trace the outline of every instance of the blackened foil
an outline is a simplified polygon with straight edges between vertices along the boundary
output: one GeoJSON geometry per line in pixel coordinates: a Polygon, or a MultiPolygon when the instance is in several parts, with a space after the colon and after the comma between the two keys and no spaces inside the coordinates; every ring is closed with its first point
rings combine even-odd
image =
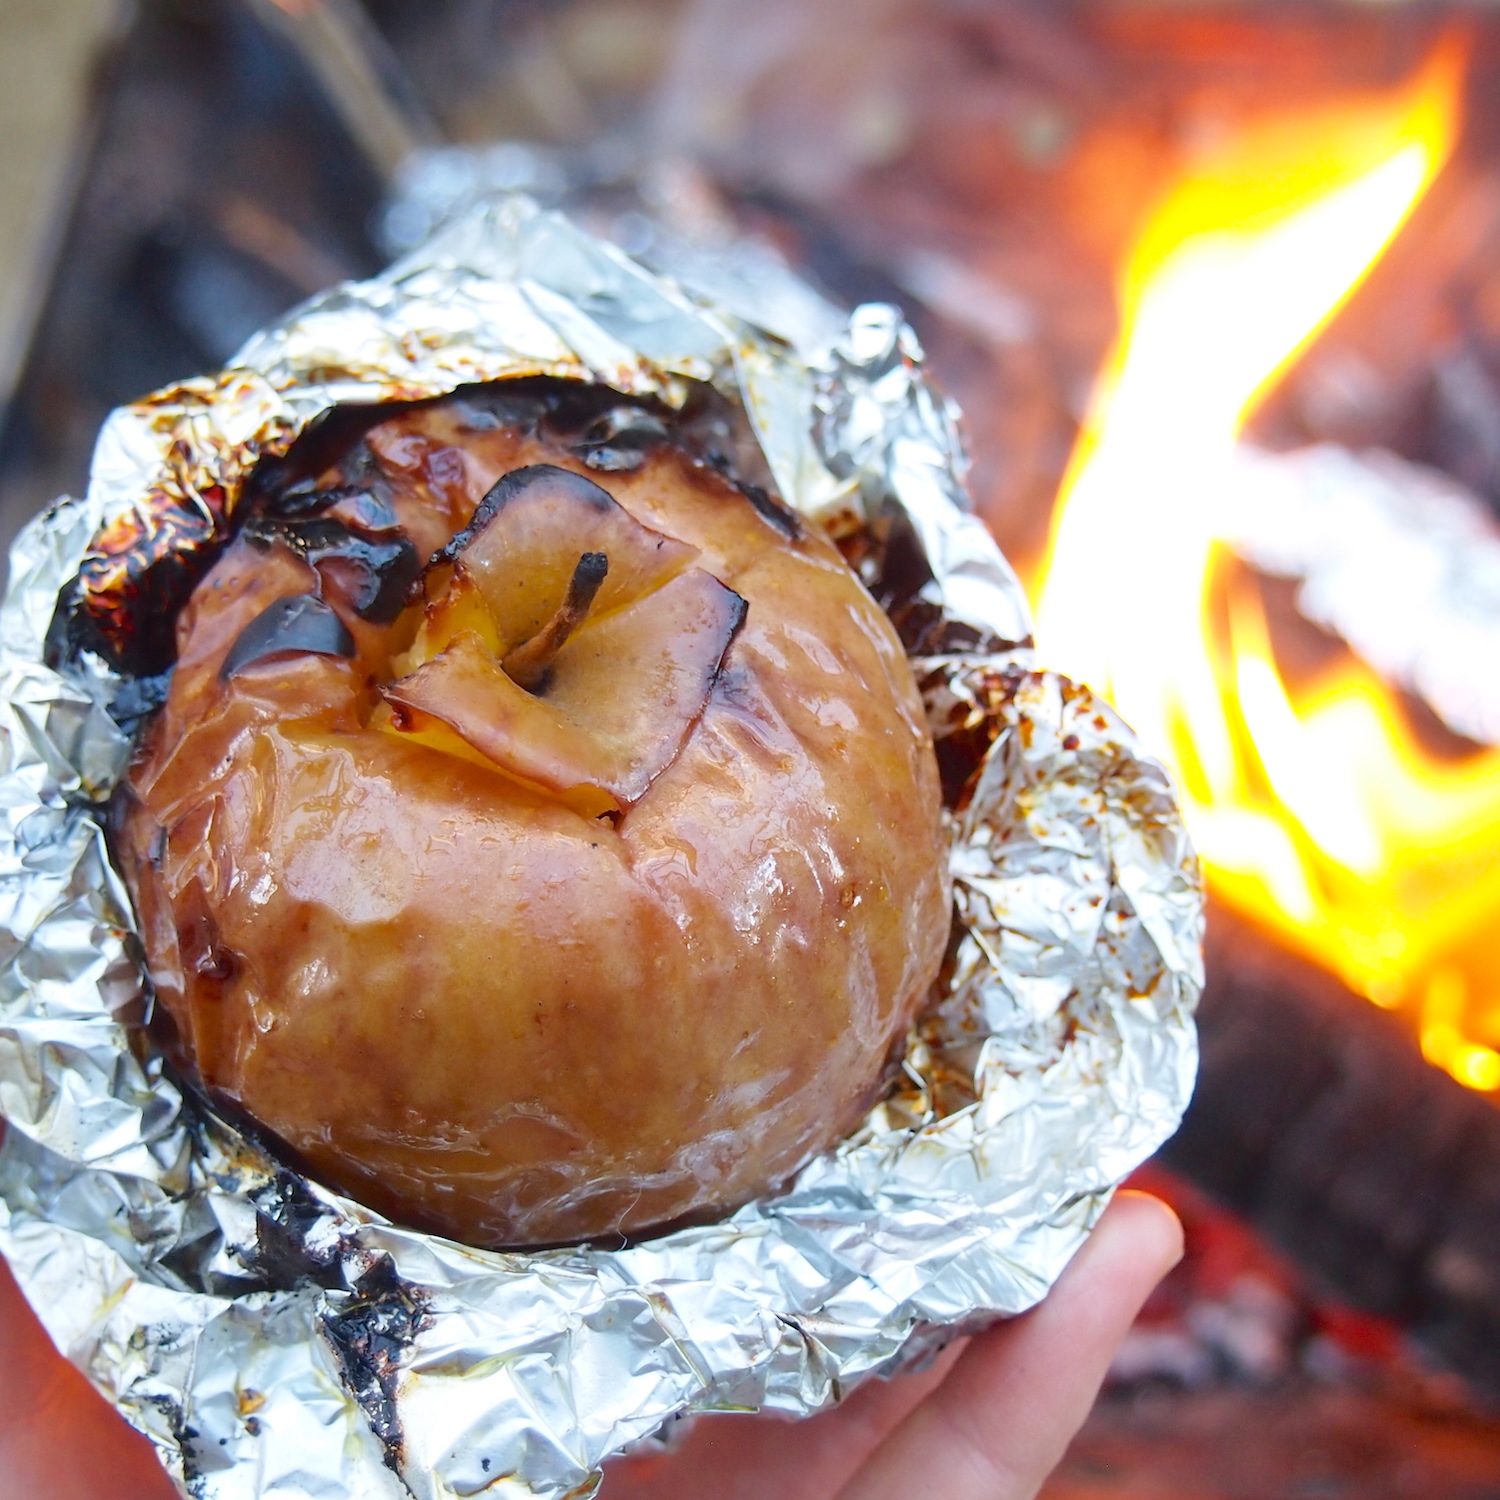
{"type": "Polygon", "coordinates": [[[153,1443],[183,1492],[209,1500],[336,1497],[575,1496],[593,1493],[603,1459],[688,1413],[763,1408],[805,1415],[927,1354],[952,1335],[1035,1304],[1077,1249],[1121,1178],[1176,1128],[1196,1070],[1191,1011],[1200,987],[1201,883],[1165,774],[1089,690],[1035,667],[1022,590],[965,501],[954,412],[922,377],[920,348],[891,308],[860,307],[835,346],[808,353],[516,197],[479,206],[377,278],[331,291],[248,343],[221,377],[190,382],[113,413],[100,437],[87,496],[61,502],[18,539],[3,613],[0,810],[0,1108],[10,1124],[0,1159],[0,1247],[58,1345],[153,1443]],[[99,816],[130,747],[107,705],[152,698],[150,677],[123,678],[105,607],[80,617],[79,600],[120,602],[122,552],[147,547],[164,587],[223,541],[249,474],[333,405],[432,397],[467,383],[531,374],[575,377],[679,406],[704,381],[747,413],[781,504],[837,534],[902,631],[928,706],[952,810],[956,918],[949,978],[911,1035],[903,1084],[840,1149],[809,1164],[787,1190],[728,1218],[623,1248],[491,1254],[397,1227],[291,1171],[173,1081],[139,1029],[148,994],[126,894],[110,863],[99,816]]]}

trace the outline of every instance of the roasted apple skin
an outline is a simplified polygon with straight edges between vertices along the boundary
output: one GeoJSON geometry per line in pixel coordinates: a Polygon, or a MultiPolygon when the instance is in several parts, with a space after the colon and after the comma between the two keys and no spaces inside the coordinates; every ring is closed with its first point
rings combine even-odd
{"type": "Polygon", "coordinates": [[[945,839],[934,755],[905,655],[888,621],[825,537],[776,522],[688,448],[663,440],[619,472],[599,472],[535,422],[485,427],[457,400],[399,409],[360,445],[361,482],[423,559],[447,544],[502,475],[540,463],[588,475],[642,526],[697,550],[696,564],[745,602],[741,618],[683,743],[640,795],[598,817],[484,762],[393,733],[384,697],[417,628],[410,614],[370,619],[370,583],[341,562],[245,532],[199,586],[177,622],[178,663],[166,705],[146,730],[115,807],[115,851],[135,899],[166,1046],[205,1089],[272,1131],[314,1175],[397,1221],[487,1248],[555,1244],[642,1233],[682,1219],[717,1217],[773,1187],[852,1130],[885,1083],[891,1059],[939,968],[950,923],[945,839]]]}

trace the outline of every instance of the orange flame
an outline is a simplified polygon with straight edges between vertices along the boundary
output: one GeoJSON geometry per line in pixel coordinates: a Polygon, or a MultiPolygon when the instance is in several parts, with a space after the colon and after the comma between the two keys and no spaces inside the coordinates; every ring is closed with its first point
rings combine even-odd
{"type": "Polygon", "coordinates": [[[1500,750],[1440,760],[1418,743],[1397,701],[1372,673],[1352,661],[1309,690],[1293,694],[1277,670],[1259,594],[1229,562],[1216,500],[1239,433],[1259,401],[1354,291],[1423,195],[1452,148],[1464,65],[1456,47],[1446,46],[1398,93],[1256,126],[1172,188],[1150,219],[1122,274],[1122,327],[1065,478],[1037,588],[1038,637],[1046,662],[1107,691],[1150,746],[1175,766],[1187,816],[1215,892],[1378,1003],[1416,1011],[1426,1055],[1472,1088],[1500,1089],[1500,992],[1500,962],[1488,952],[1500,902],[1500,750]]]}

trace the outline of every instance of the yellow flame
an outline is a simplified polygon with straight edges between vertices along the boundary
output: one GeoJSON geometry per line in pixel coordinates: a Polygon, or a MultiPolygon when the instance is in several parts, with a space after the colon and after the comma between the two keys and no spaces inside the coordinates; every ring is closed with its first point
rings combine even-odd
{"type": "Polygon", "coordinates": [[[1216,892],[1379,1003],[1414,1011],[1426,1055],[1471,1088],[1500,1088],[1500,976],[1488,950],[1500,907],[1500,751],[1441,761],[1421,747],[1393,695],[1366,669],[1350,663],[1309,691],[1292,694],[1277,669],[1259,594],[1227,558],[1216,500],[1240,430],[1260,400],[1357,287],[1419,201],[1452,148],[1463,67],[1456,47],[1442,47],[1411,84],[1395,94],[1258,125],[1178,183],[1153,213],[1122,274],[1122,327],[1066,475],[1037,589],[1038,639],[1046,662],[1106,690],[1149,745],[1176,768],[1187,817],[1216,892]]]}

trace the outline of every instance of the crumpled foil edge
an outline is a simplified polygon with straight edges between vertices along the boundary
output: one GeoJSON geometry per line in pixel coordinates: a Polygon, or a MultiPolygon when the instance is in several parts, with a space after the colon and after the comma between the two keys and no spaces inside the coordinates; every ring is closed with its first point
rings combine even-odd
{"type": "Polygon", "coordinates": [[[190,382],[113,414],[100,438],[87,497],[57,505],[17,540],[0,644],[0,1108],[10,1125],[0,1159],[0,1248],[59,1346],[150,1440],[183,1492],[208,1500],[487,1495],[549,1499],[593,1493],[603,1459],[687,1413],[762,1408],[803,1415],[1046,1293],[1126,1174],[1176,1128],[1196,1071],[1192,1009],[1201,986],[1202,883],[1165,774],[1103,702],[1031,661],[1029,613],[1015,577],[965,502],[954,412],[922,378],[920,348],[890,308],[861,307],[836,347],[815,355],[756,329],[519,198],[481,206],[373,281],[333,290],[250,342],[221,377],[190,382]],[[96,660],[49,669],[43,639],[59,594],[102,527],[159,496],[204,507],[334,402],[408,399],[521,372],[569,375],[680,401],[685,380],[708,380],[745,407],[785,500],[819,520],[898,509],[931,567],[922,601],[954,628],[914,663],[937,738],[969,737],[984,756],[955,821],[953,868],[960,924],[950,983],[911,1038],[904,1086],[840,1149],[807,1165],[789,1189],[725,1220],[622,1248],[491,1254],[399,1228],[285,1169],[173,1082],[132,1025],[142,986],[127,897],[110,865],[98,813],[130,749],[105,707],[117,682],[96,660]]]}
{"type": "Polygon", "coordinates": [[[1297,607],[1305,618],[1337,634],[1387,682],[1400,685],[1420,696],[1454,732],[1483,744],[1500,745],[1500,589],[1500,525],[1487,504],[1448,475],[1378,449],[1355,452],[1327,443],[1276,453],[1242,442],[1233,453],[1221,490],[1225,533],[1240,557],[1268,574],[1297,580],[1297,607]]]}

